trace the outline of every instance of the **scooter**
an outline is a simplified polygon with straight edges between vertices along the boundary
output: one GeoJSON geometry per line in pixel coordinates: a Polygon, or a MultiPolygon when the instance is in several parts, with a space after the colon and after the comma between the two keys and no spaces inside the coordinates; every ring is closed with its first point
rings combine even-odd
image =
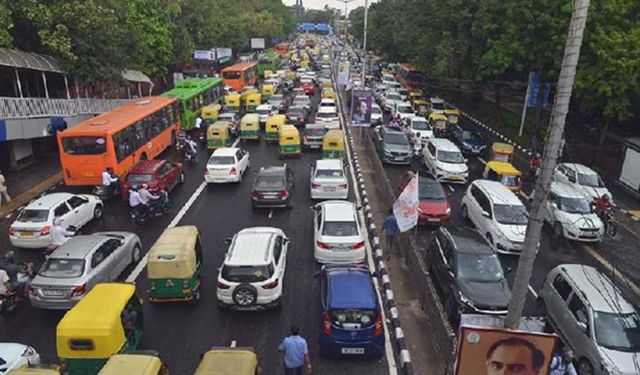
{"type": "MultiPolygon", "coordinates": [[[[0,314],[4,314],[9,313],[15,310],[21,301],[17,299],[21,296],[15,291],[12,291],[6,294],[0,294],[0,314]]],[[[25,287],[25,291],[28,290],[30,283],[37,274],[34,264],[29,262],[22,265],[21,270],[17,275],[17,281],[23,283],[25,287]]],[[[21,297],[26,298],[26,291],[24,296],[21,297]]]]}
{"type": "Polygon", "coordinates": [[[131,216],[138,225],[142,225],[146,224],[148,220],[154,217],[158,217],[164,215],[168,215],[172,210],[171,203],[168,197],[168,193],[164,190],[162,190],[159,195],[159,198],[155,200],[151,200],[149,207],[143,207],[139,209],[135,209],[131,211],[131,216]]]}
{"type": "Polygon", "coordinates": [[[96,185],[93,190],[93,194],[97,196],[103,201],[111,200],[112,199],[120,195],[120,189],[107,187],[103,185],[96,185]]]}
{"type": "Polygon", "coordinates": [[[192,151],[190,146],[186,145],[184,151],[184,158],[185,162],[189,162],[191,164],[196,164],[197,162],[197,149],[196,151],[192,151]]]}

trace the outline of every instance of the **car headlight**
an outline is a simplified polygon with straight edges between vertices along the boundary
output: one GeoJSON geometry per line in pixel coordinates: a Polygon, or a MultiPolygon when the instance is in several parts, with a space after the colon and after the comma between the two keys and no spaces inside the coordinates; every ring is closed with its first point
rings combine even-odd
{"type": "Polygon", "coordinates": [[[387,150],[384,150],[384,154],[387,156],[392,156],[391,152],[387,150]]]}
{"type": "Polygon", "coordinates": [[[445,212],[446,215],[449,215],[451,212],[451,208],[449,207],[448,206],[445,212]]]}
{"type": "Polygon", "coordinates": [[[29,346],[28,345],[22,354],[22,357],[27,357],[32,356],[36,353],[35,349],[29,346]]]}
{"type": "Polygon", "coordinates": [[[472,301],[471,301],[466,297],[459,291],[458,290],[458,294],[461,302],[466,305],[471,306],[469,307],[475,308],[475,307],[472,301]]]}

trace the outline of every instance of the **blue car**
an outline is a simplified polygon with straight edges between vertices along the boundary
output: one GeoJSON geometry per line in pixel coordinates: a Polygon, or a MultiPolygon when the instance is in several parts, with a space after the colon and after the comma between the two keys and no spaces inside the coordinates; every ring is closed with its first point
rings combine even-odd
{"type": "Polygon", "coordinates": [[[321,282],[322,322],[320,333],[320,356],[382,356],[384,351],[384,327],[381,308],[377,299],[370,270],[364,265],[328,265],[323,267],[319,274],[321,282]]]}
{"type": "Polygon", "coordinates": [[[461,152],[465,155],[479,156],[484,154],[488,146],[487,144],[477,131],[457,125],[452,127],[451,137],[453,142],[460,148],[461,152]]]}

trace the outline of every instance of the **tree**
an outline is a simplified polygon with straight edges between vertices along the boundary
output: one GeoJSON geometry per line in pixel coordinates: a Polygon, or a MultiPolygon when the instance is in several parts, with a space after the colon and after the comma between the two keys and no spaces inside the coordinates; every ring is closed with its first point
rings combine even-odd
{"type": "Polygon", "coordinates": [[[13,22],[12,17],[11,10],[7,4],[7,0],[0,0],[0,47],[11,47],[13,43],[13,38],[10,31],[13,26],[13,22]]]}

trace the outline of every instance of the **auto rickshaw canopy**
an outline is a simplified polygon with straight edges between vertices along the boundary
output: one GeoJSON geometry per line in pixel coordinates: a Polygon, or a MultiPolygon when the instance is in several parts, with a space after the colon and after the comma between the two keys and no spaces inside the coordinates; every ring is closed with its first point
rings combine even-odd
{"type": "Polygon", "coordinates": [[[512,156],[514,152],[514,146],[510,144],[498,142],[494,142],[491,147],[491,159],[498,161],[510,162],[512,156]]]}
{"type": "Polygon", "coordinates": [[[341,129],[329,129],[325,134],[323,138],[323,144],[322,146],[323,150],[345,150],[344,135],[344,131],[341,129]]]}
{"type": "Polygon", "coordinates": [[[118,354],[111,356],[104,366],[97,375],[120,375],[124,374],[131,375],[158,375],[162,367],[162,362],[157,355],[139,354],[129,353],[131,354],[118,354]]]}
{"type": "Polygon", "coordinates": [[[259,93],[259,91],[256,87],[252,86],[246,86],[244,87],[243,87],[240,93],[242,99],[246,99],[247,96],[255,93],[259,93]]]}
{"type": "Polygon", "coordinates": [[[240,94],[236,93],[232,94],[230,94],[225,96],[225,105],[235,107],[240,106],[241,96],[240,94]]]}
{"type": "Polygon", "coordinates": [[[454,108],[447,108],[444,110],[444,114],[447,118],[449,122],[453,124],[457,124],[459,122],[460,112],[458,109],[454,108]]]}
{"type": "Polygon", "coordinates": [[[441,129],[447,126],[447,117],[443,114],[437,113],[433,113],[431,114],[430,114],[428,119],[430,124],[435,128],[441,129]]]}
{"type": "Polygon", "coordinates": [[[38,365],[38,367],[32,367],[29,365],[25,365],[17,369],[10,370],[6,375],[59,375],[62,373],[58,370],[53,368],[40,367],[46,365],[38,365]]]}
{"type": "Polygon", "coordinates": [[[286,122],[286,115],[282,114],[277,114],[272,116],[267,119],[265,127],[267,131],[275,131],[280,129],[286,122]]]}
{"type": "Polygon", "coordinates": [[[201,112],[201,117],[203,121],[206,120],[216,120],[222,108],[223,107],[219,104],[211,104],[206,106],[202,107],[201,112]]]}
{"type": "Polygon", "coordinates": [[[228,138],[230,133],[231,125],[230,121],[217,121],[212,125],[207,128],[207,139],[210,139],[228,138]]]}
{"type": "Polygon", "coordinates": [[[255,113],[250,113],[245,115],[244,115],[242,119],[241,118],[240,128],[241,130],[245,129],[248,130],[252,130],[258,128],[259,128],[259,115],[255,113]]]}
{"type": "Polygon", "coordinates": [[[262,86],[262,94],[265,95],[273,95],[275,91],[275,89],[274,85],[266,84],[262,86]]]}
{"type": "Polygon", "coordinates": [[[247,105],[251,104],[255,106],[259,105],[261,102],[261,94],[258,92],[253,92],[251,93],[250,93],[245,96],[245,102],[247,105]]]}
{"type": "Polygon", "coordinates": [[[487,168],[492,170],[500,176],[505,175],[517,176],[518,177],[522,175],[522,172],[517,169],[509,162],[497,161],[496,160],[487,162],[487,168]]]}
{"type": "Polygon", "coordinates": [[[194,373],[194,375],[255,375],[258,364],[258,358],[254,351],[250,348],[215,348],[205,353],[200,363],[194,373]]]}
{"type": "Polygon", "coordinates": [[[58,356],[62,358],[106,358],[117,353],[124,345],[126,340],[121,318],[121,314],[128,302],[135,294],[135,283],[98,283],[71,309],[67,312],[57,325],[56,334],[56,343],[58,356]]]}
{"type": "Polygon", "coordinates": [[[288,145],[295,144],[300,144],[300,135],[298,130],[294,125],[286,124],[280,127],[279,136],[279,140],[280,144],[284,144],[288,145]]]}
{"type": "Polygon", "coordinates": [[[191,225],[187,226],[179,226],[165,229],[148,252],[147,274],[150,279],[165,278],[177,278],[184,279],[192,277],[196,271],[197,265],[196,245],[199,236],[199,232],[196,226],[191,225]]]}

